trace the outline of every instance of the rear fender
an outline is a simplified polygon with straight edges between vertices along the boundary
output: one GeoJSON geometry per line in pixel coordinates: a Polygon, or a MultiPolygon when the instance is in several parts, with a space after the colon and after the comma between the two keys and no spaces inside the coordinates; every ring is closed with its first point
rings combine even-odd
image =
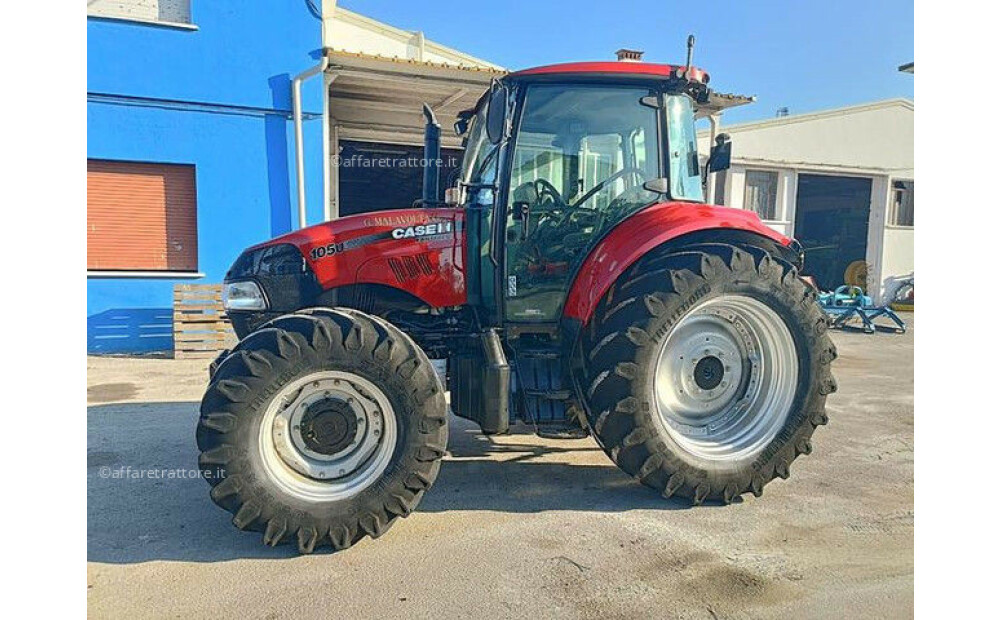
{"type": "Polygon", "coordinates": [[[568,295],[563,311],[563,317],[584,324],[588,322],[598,302],[614,282],[627,268],[653,248],[699,231],[742,231],[741,237],[750,233],[787,247],[792,240],[768,227],[752,212],[740,209],[692,203],[668,202],[651,206],[633,215],[619,224],[592,249],[579,270],[568,295]]]}

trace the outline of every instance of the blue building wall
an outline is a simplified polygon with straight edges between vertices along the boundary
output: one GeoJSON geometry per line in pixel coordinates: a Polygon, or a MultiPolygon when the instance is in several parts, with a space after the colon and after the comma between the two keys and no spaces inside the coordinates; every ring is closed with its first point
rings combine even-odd
{"type": "MultiPolygon", "coordinates": [[[[166,312],[172,305],[172,288],[176,282],[218,283],[242,248],[290,230],[294,223],[295,199],[294,138],[291,116],[290,78],[319,61],[322,25],[303,2],[272,3],[260,0],[238,2],[192,2],[192,30],[93,18],[88,19],[88,158],[150,162],[195,164],[197,198],[198,266],[204,279],[88,279],[88,352],[141,352],[173,349],[166,312]]],[[[322,76],[315,76],[303,86],[304,140],[309,223],[322,221],[322,76]]]]}

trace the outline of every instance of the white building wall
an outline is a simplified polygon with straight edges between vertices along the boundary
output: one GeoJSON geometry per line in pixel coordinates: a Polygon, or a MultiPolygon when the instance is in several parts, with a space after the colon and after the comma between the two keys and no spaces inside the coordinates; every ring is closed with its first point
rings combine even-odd
{"type": "MultiPolygon", "coordinates": [[[[913,104],[905,100],[891,100],[867,105],[789,117],[784,117],[756,123],[720,127],[720,131],[730,133],[733,139],[733,159],[745,161],[785,162],[793,165],[808,164],[869,170],[878,169],[892,172],[913,169],[913,104]]],[[[708,136],[703,135],[700,146],[707,149],[708,136]]]]}
{"type": "MultiPolygon", "coordinates": [[[[802,173],[863,177],[872,179],[872,190],[866,258],[869,269],[869,291],[877,302],[889,301],[899,281],[914,274],[914,228],[893,226],[887,222],[892,179],[913,180],[913,103],[906,100],[893,100],[829,111],[719,128],[732,136],[734,164],[727,174],[725,205],[736,208],[744,208],[744,182],[747,169],[774,170],[779,172],[776,220],[764,222],[772,229],[793,237],[798,175],[802,173]]],[[[699,149],[706,153],[709,145],[707,131],[699,134],[699,149]]]]}
{"type": "Polygon", "coordinates": [[[886,227],[885,232],[882,257],[882,292],[886,301],[890,302],[901,281],[914,275],[914,232],[912,228],[886,227]]]}

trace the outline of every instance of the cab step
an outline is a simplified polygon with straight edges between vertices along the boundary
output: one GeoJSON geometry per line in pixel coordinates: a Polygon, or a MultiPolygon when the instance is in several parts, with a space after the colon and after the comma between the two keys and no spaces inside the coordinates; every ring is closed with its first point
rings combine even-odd
{"type": "Polygon", "coordinates": [[[521,358],[538,359],[544,359],[555,360],[560,358],[561,354],[558,350],[552,349],[538,349],[522,348],[517,351],[517,356],[521,358]]]}
{"type": "Polygon", "coordinates": [[[554,401],[565,401],[570,399],[572,395],[571,390],[555,390],[533,389],[525,389],[524,392],[525,396],[554,401]]]}

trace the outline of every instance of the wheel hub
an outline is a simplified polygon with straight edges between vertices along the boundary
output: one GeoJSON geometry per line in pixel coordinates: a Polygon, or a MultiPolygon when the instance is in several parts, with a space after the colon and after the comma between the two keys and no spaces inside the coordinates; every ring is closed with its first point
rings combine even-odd
{"type": "Polygon", "coordinates": [[[300,431],[306,447],[314,452],[325,455],[335,455],[350,446],[358,430],[359,419],[353,409],[343,401],[331,398],[320,401],[310,406],[303,415],[300,425],[300,431]]]}
{"type": "Polygon", "coordinates": [[[396,423],[391,404],[379,388],[369,381],[351,373],[336,371],[322,371],[294,381],[281,389],[270,405],[261,426],[260,451],[266,467],[273,478],[294,494],[314,500],[334,499],[353,495],[374,481],[387,466],[395,447],[396,423]]]}
{"type": "Polygon", "coordinates": [[[711,355],[707,355],[699,360],[696,364],[694,371],[694,379],[697,386],[704,390],[713,390],[722,382],[725,371],[722,363],[719,358],[711,355]]]}

